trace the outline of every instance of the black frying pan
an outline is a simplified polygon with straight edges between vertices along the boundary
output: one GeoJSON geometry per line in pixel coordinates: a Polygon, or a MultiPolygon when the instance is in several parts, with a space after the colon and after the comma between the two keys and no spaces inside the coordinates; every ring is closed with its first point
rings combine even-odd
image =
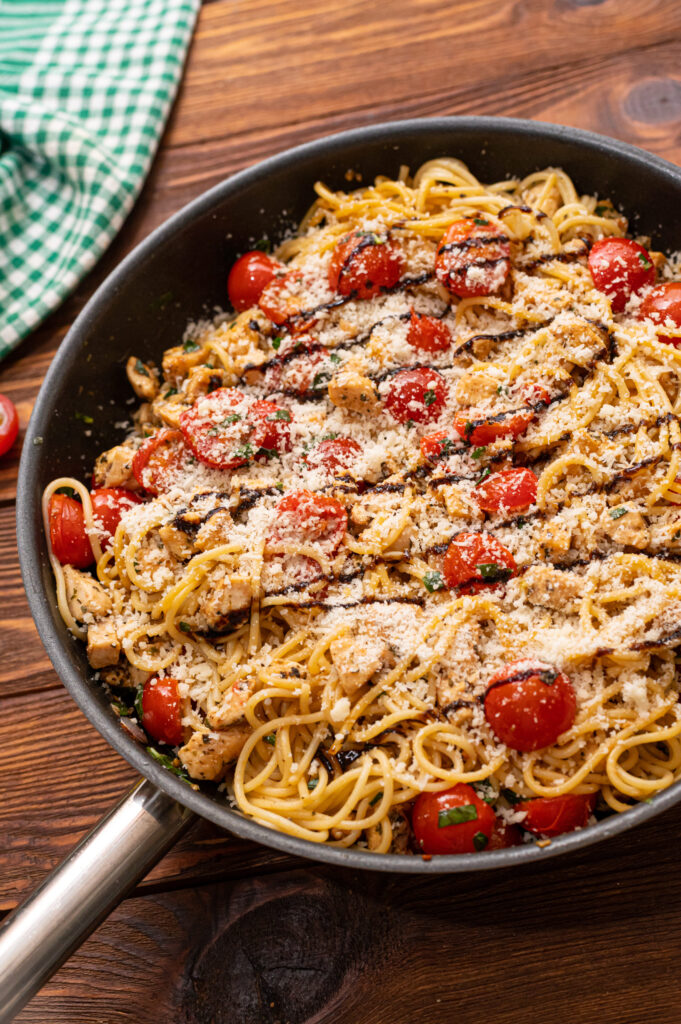
{"type": "Polygon", "coordinates": [[[275,240],[298,222],[311,202],[313,183],[320,178],[333,188],[347,188],[346,170],[360,172],[365,183],[378,174],[396,176],[403,162],[414,168],[433,156],[450,155],[463,159],[480,179],[487,182],[553,165],[565,168],[581,191],[609,196],[632,218],[632,231],[653,235],[655,249],[676,249],[681,238],[681,171],[673,165],[624,143],[565,127],[501,118],[445,118],[402,122],[360,129],[298,147],[239,173],[196,199],[145,240],[101,286],[71,328],[45,378],[27,432],[19,473],[17,528],[20,559],[31,610],[50,658],[76,703],[110,744],[146,778],[2,928],[0,944],[0,1022],[10,1019],[53,971],[164,852],[197,814],[240,836],[292,854],[356,868],[415,874],[493,869],[550,856],[597,842],[649,819],[681,799],[681,783],[676,783],[652,802],[557,839],[543,850],[534,844],[486,853],[432,858],[374,854],[319,845],[274,832],[233,812],[218,794],[195,791],[157,764],[123,727],[92,677],[83,646],[70,637],[58,613],[41,521],[40,500],[43,488],[56,473],[87,479],[95,456],[118,439],[112,424],[128,418],[131,398],[123,365],[130,354],[159,361],[163,350],[176,342],[188,321],[226,303],[226,274],[235,257],[265,234],[275,240]],[[93,417],[91,427],[81,417],[93,417]]]}

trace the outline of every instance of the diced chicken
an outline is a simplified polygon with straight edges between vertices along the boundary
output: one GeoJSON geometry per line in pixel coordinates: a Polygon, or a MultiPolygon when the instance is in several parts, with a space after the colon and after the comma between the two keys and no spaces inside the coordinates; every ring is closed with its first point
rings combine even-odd
{"type": "Polygon", "coordinates": [[[190,370],[205,361],[209,354],[207,348],[200,346],[193,349],[190,344],[172,347],[165,351],[162,362],[163,373],[165,378],[175,384],[179,383],[182,379],[188,375],[190,370]]]}
{"type": "Polygon", "coordinates": [[[232,376],[221,369],[200,365],[190,371],[185,394],[186,400],[192,404],[197,398],[225,385],[228,381],[232,381],[232,376]]]}
{"type": "Polygon", "coordinates": [[[650,532],[651,548],[656,551],[661,550],[676,553],[681,552],[681,520],[677,519],[670,522],[656,524],[650,527],[650,532]]]}
{"type": "Polygon", "coordinates": [[[108,614],[112,607],[111,599],[101,584],[91,576],[66,564],[63,569],[67,603],[73,618],[77,621],[84,621],[85,616],[88,612],[96,618],[108,614]]]}
{"type": "Polygon", "coordinates": [[[222,732],[203,733],[196,731],[185,745],[180,748],[178,755],[181,762],[191,777],[198,780],[219,780],[224,774],[229,764],[237,758],[252,730],[248,724],[237,724],[222,732]]]}
{"type": "Polygon", "coordinates": [[[159,536],[161,540],[175,558],[181,561],[191,558],[193,551],[192,543],[185,533],[172,524],[168,524],[159,528],[159,536]]]}
{"type": "Polygon", "coordinates": [[[560,571],[544,565],[533,565],[527,570],[522,579],[522,583],[530,604],[571,612],[575,611],[585,583],[582,578],[565,571],[560,571]]]}
{"type": "Polygon", "coordinates": [[[219,509],[211,515],[200,527],[194,540],[194,547],[201,551],[212,549],[226,543],[233,526],[233,521],[229,512],[225,509],[219,509]]]}
{"type": "Polygon", "coordinates": [[[95,462],[93,477],[94,487],[124,487],[131,490],[139,490],[139,485],[132,471],[132,461],[135,453],[133,449],[125,445],[117,445],[101,454],[95,462]]]}
{"type": "Polygon", "coordinates": [[[246,575],[234,574],[229,574],[223,566],[210,575],[208,585],[202,593],[198,603],[198,611],[206,617],[210,629],[220,629],[224,624],[226,619],[235,613],[245,611],[250,608],[253,592],[250,579],[246,575]]]}
{"type": "Polygon", "coordinates": [[[126,362],[126,375],[137,396],[148,402],[153,401],[159,391],[158,374],[152,364],[148,364],[132,355],[126,362]]]}
{"type": "Polygon", "coordinates": [[[558,519],[554,519],[547,522],[543,527],[540,534],[540,543],[546,554],[553,557],[559,558],[565,555],[570,549],[572,538],[572,529],[567,523],[558,519]]]}
{"type": "Polygon", "coordinates": [[[356,370],[349,368],[341,370],[333,376],[328,385],[328,393],[330,401],[336,406],[357,413],[367,413],[376,409],[380,402],[373,382],[356,370]]]}
{"type": "Polygon", "coordinates": [[[112,622],[108,619],[88,625],[87,636],[87,655],[90,665],[96,669],[117,664],[120,655],[121,645],[112,622]]]}
{"type": "Polygon", "coordinates": [[[389,650],[387,642],[379,637],[368,635],[356,636],[344,634],[332,640],[330,647],[332,661],[338,673],[340,685],[347,695],[352,695],[372,677],[380,668],[389,650]]]}
{"type": "Polygon", "coordinates": [[[103,668],[101,672],[101,677],[104,682],[110,686],[136,689],[148,680],[150,673],[137,668],[126,661],[122,665],[121,663],[103,668]]]}
{"type": "Polygon", "coordinates": [[[607,338],[604,330],[599,329],[582,318],[576,318],[567,322],[551,326],[550,331],[562,344],[569,359],[571,351],[586,347],[595,354],[604,348],[607,338]]]}
{"type": "Polygon", "coordinates": [[[464,695],[469,694],[479,684],[481,676],[481,664],[477,649],[480,641],[481,629],[480,624],[475,620],[463,624],[455,633],[442,666],[437,675],[436,696],[438,706],[445,709],[460,699],[466,699],[464,695]]]}
{"type": "Polygon", "coordinates": [[[650,542],[650,533],[645,519],[639,512],[624,505],[606,509],[599,522],[599,534],[609,538],[616,543],[641,549],[646,548],[650,542]]]}
{"type": "Polygon", "coordinates": [[[215,729],[223,729],[236,722],[243,717],[245,707],[253,692],[257,681],[254,677],[238,681],[224,696],[219,706],[208,714],[208,724],[215,729]]]}
{"type": "Polygon", "coordinates": [[[469,490],[458,484],[447,484],[438,487],[436,492],[438,496],[444,503],[448,515],[453,518],[461,518],[479,520],[484,520],[484,515],[469,490]]]}
{"type": "Polygon", "coordinates": [[[500,384],[499,379],[485,371],[469,371],[462,376],[457,383],[454,392],[457,401],[464,406],[471,406],[496,396],[500,384]]]}

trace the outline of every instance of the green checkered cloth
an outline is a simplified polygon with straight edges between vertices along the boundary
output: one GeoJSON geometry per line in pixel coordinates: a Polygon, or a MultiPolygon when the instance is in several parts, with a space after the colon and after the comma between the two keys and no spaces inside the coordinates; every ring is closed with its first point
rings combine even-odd
{"type": "Polygon", "coordinates": [[[4,357],[72,291],[100,257],[122,225],[142,186],[177,89],[200,0],[0,0],[0,358],[4,357]]]}

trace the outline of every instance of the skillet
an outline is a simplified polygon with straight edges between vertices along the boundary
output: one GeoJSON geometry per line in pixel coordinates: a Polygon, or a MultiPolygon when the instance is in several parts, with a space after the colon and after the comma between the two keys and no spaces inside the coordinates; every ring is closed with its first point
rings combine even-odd
{"type": "Polygon", "coordinates": [[[349,188],[345,173],[350,168],[369,182],[378,174],[397,175],[401,163],[414,167],[438,155],[457,156],[483,181],[493,181],[552,165],[564,167],[580,191],[606,194],[629,215],[632,233],[651,234],[655,249],[676,249],[681,238],[681,169],[625,143],[571,128],[513,119],[480,117],[412,120],[362,128],[300,146],[234,175],[189,204],[138,246],[103,283],[72,326],[45,378],[27,431],[19,473],[17,508],[18,547],[25,588],[41,639],[61,679],[82,711],[111,745],[145,777],[0,928],[0,1024],[11,1019],[46,980],[199,815],[237,835],[291,854],[346,867],[411,874],[489,870],[556,855],[606,839],[653,817],[681,799],[681,781],[655,797],[654,801],[557,839],[544,849],[533,844],[485,853],[424,859],[319,845],[272,831],[241,816],[216,792],[194,790],[154,761],[115,715],[87,663],[84,647],[70,636],[59,615],[41,522],[40,493],[56,472],[87,479],[96,455],[124,434],[111,425],[129,418],[131,397],[123,365],[130,354],[159,362],[162,351],[176,342],[188,322],[226,303],[226,274],[235,257],[265,235],[275,242],[299,221],[311,202],[313,182],[321,178],[332,188],[349,188]]]}

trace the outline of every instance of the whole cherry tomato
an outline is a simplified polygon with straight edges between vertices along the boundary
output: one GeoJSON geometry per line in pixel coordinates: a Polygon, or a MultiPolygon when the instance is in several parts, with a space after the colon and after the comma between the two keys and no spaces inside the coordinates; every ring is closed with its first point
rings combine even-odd
{"type": "Polygon", "coordinates": [[[654,324],[669,326],[678,330],[680,335],[672,335],[658,334],[658,341],[676,346],[681,346],[681,282],[670,282],[653,288],[644,298],[639,308],[638,315],[639,319],[650,319],[654,324]]]}
{"type": "Polygon", "coordinates": [[[140,485],[150,494],[155,496],[169,488],[178,474],[186,464],[187,454],[181,430],[165,428],[158,431],[145,441],[135,453],[132,463],[133,474],[140,485]]]}
{"type": "Polygon", "coordinates": [[[421,793],[415,801],[412,814],[412,828],[417,845],[422,852],[428,854],[458,854],[479,852],[487,847],[497,824],[496,816],[491,807],[478,796],[472,786],[461,783],[445,791],[421,793]]]}
{"type": "Polygon", "coordinates": [[[474,495],[481,510],[493,513],[525,510],[536,501],[537,489],[537,477],[531,470],[524,468],[511,468],[493,473],[475,488],[474,495]]]}
{"type": "Polygon", "coordinates": [[[347,470],[362,452],[362,446],[352,438],[334,438],[320,441],[305,457],[305,464],[311,468],[321,468],[331,476],[347,470]]]}
{"type": "Polygon", "coordinates": [[[110,546],[117,527],[123,514],[142,501],[141,497],[128,489],[120,487],[113,488],[99,488],[91,491],[91,498],[93,513],[96,519],[101,525],[102,529],[98,536],[103,549],[110,546]]]}
{"type": "Polygon", "coordinates": [[[7,396],[0,394],[0,456],[4,455],[12,446],[17,438],[19,427],[19,422],[16,408],[13,403],[7,396]]]}
{"type": "Polygon", "coordinates": [[[385,399],[386,408],[398,422],[403,423],[410,421],[417,423],[425,423],[438,418],[444,406],[447,395],[447,388],[444,378],[434,370],[424,367],[401,370],[391,378],[390,387],[385,399]]]}
{"type": "Polygon", "coordinates": [[[515,412],[511,414],[503,413],[485,420],[476,419],[469,411],[463,411],[457,414],[454,420],[454,426],[459,435],[472,445],[480,445],[485,446],[503,438],[516,438],[525,432],[534,418],[535,414],[533,410],[529,409],[515,412]]]}
{"type": "Polygon", "coordinates": [[[503,285],[509,272],[510,243],[500,224],[489,217],[481,215],[473,218],[463,218],[452,223],[439,244],[436,257],[435,269],[436,275],[449,291],[461,298],[489,295],[499,290],[503,285]]]}
{"type": "Polygon", "coordinates": [[[334,250],[329,267],[328,276],[329,285],[332,290],[344,296],[356,295],[359,299],[368,299],[394,286],[399,280],[404,262],[399,247],[391,240],[369,231],[355,231],[340,240],[334,250]]]}
{"type": "Polygon", "coordinates": [[[227,285],[229,300],[236,311],[243,311],[256,305],[263,291],[278,271],[282,269],[282,264],[265,253],[258,250],[253,250],[244,254],[236,260],[229,273],[227,285]]]}
{"type": "Polygon", "coordinates": [[[433,353],[447,350],[452,345],[452,336],[448,327],[438,318],[418,313],[412,310],[410,316],[407,337],[408,344],[417,350],[433,353]]]}
{"type": "Polygon", "coordinates": [[[632,293],[637,293],[645,286],[653,283],[655,279],[655,268],[646,249],[632,239],[609,237],[595,242],[589,253],[588,261],[595,287],[610,299],[613,312],[621,312],[625,307],[632,293]]]}
{"type": "Polygon", "coordinates": [[[182,713],[181,700],[178,689],[178,681],[173,678],[161,678],[154,676],[145,683],[142,692],[142,725],[149,735],[156,740],[170,746],[179,746],[183,741],[182,713]]]}
{"type": "Polygon", "coordinates": [[[94,561],[94,554],[86,531],[83,510],[80,502],[65,494],[56,493],[51,496],[48,505],[48,519],[51,549],[53,553],[61,564],[67,564],[79,569],[88,568],[94,561]]]}
{"type": "Polygon", "coordinates": [[[515,809],[527,812],[521,823],[522,827],[535,834],[540,834],[553,837],[585,826],[596,805],[596,794],[569,794],[548,798],[538,798],[523,802],[515,809]]]}
{"type": "Polygon", "coordinates": [[[577,705],[575,691],[568,677],[544,663],[521,660],[510,664],[495,673],[489,680],[484,700],[485,716],[495,735],[510,748],[524,752],[534,751],[553,744],[574,722],[577,705]]]}
{"type": "Polygon", "coordinates": [[[443,573],[447,587],[452,588],[459,587],[471,594],[487,588],[494,587],[507,580],[517,572],[517,565],[510,551],[495,537],[486,533],[461,532],[450,543],[444,558],[443,573]]]}

